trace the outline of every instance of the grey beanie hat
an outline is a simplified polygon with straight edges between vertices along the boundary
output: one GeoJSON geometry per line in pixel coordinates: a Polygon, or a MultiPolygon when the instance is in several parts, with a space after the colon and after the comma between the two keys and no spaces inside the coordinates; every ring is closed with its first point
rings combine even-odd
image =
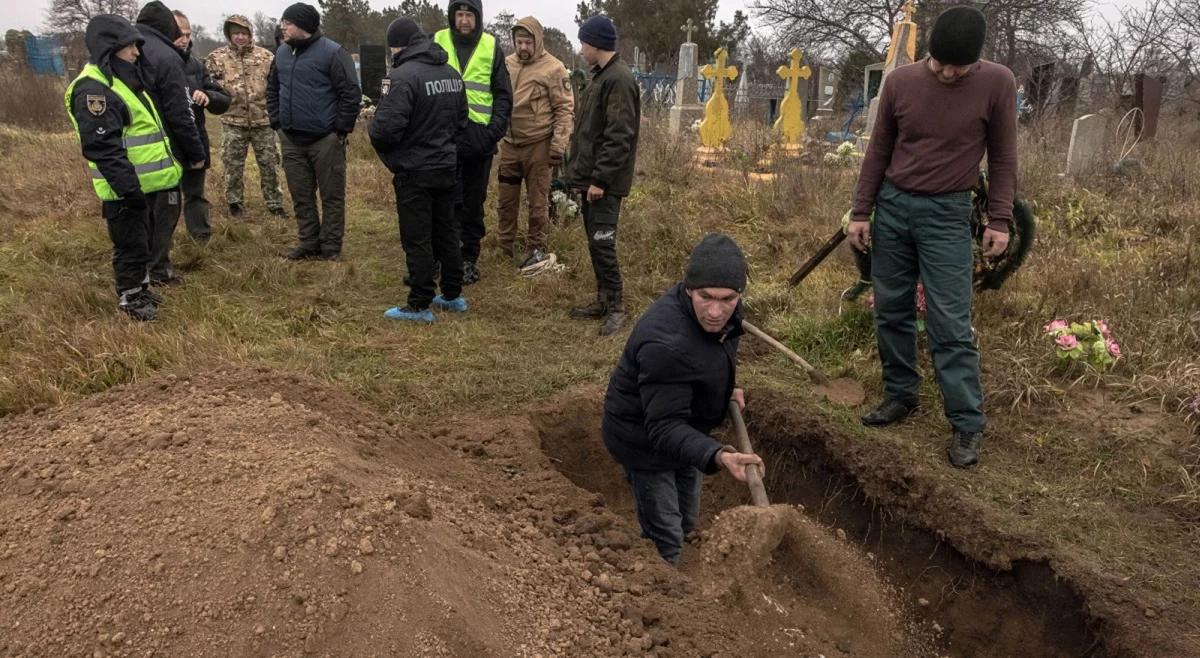
{"type": "Polygon", "coordinates": [[[741,249],[729,236],[722,234],[709,234],[694,248],[688,260],[684,281],[686,287],[693,290],[708,287],[733,289],[741,293],[747,287],[748,265],[741,249]]]}

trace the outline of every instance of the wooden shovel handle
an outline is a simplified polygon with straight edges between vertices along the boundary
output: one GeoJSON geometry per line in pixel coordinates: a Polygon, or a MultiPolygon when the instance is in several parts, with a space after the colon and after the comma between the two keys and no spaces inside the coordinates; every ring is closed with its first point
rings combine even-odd
{"type": "MultiPolygon", "coordinates": [[[[762,479],[762,473],[760,468],[757,464],[747,465],[747,478],[753,504],[760,507],[766,507],[770,505],[762,479]]],[[[754,454],[743,417],[736,401],[729,401],[730,412],[737,437],[739,451],[746,454],[754,454]]]]}
{"type": "Polygon", "coordinates": [[[779,341],[744,319],[741,326],[749,333],[759,338],[778,350],[800,366],[810,377],[816,383],[820,385],[828,385],[830,381],[827,375],[810,364],[779,341]]]}

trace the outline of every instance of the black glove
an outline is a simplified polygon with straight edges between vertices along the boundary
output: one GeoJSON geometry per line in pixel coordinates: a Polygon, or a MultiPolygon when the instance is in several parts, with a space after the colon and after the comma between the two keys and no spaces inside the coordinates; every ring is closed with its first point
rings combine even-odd
{"type": "Polygon", "coordinates": [[[147,208],[147,200],[145,195],[139,189],[139,191],[122,196],[122,202],[125,208],[134,212],[144,212],[147,208]]]}

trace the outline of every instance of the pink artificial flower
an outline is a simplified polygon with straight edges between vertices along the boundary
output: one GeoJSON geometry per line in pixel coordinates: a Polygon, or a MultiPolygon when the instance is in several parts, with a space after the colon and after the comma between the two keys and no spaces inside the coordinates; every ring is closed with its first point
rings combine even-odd
{"type": "Polygon", "coordinates": [[[922,282],[919,281],[917,285],[916,294],[916,305],[918,312],[924,314],[927,310],[927,306],[925,292],[922,282]]]}
{"type": "Polygon", "coordinates": [[[1072,350],[1078,346],[1078,339],[1072,334],[1065,334],[1056,338],[1056,342],[1059,347],[1064,350],[1072,350]]]}
{"type": "Polygon", "coordinates": [[[1095,324],[1097,328],[1100,332],[1102,336],[1107,339],[1111,339],[1111,333],[1110,329],[1105,321],[1101,320],[1096,320],[1095,324]]]}
{"type": "Polygon", "coordinates": [[[1192,397],[1188,404],[1189,409],[1192,414],[1200,414],[1200,395],[1192,397]]]}
{"type": "Polygon", "coordinates": [[[1119,344],[1115,341],[1111,339],[1106,339],[1106,346],[1109,353],[1113,357],[1117,359],[1121,358],[1121,352],[1119,344]]]}
{"type": "Polygon", "coordinates": [[[1044,331],[1047,333],[1053,333],[1067,328],[1068,324],[1065,320],[1057,319],[1044,326],[1044,331]]]}

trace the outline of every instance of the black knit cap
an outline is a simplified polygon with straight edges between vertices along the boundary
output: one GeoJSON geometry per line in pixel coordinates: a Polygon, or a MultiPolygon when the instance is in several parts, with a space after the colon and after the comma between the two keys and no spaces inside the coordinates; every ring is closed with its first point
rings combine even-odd
{"type": "Polygon", "coordinates": [[[317,9],[311,5],[300,2],[292,5],[285,9],[281,17],[282,19],[287,20],[302,30],[311,34],[316,33],[320,25],[320,15],[317,9]]]}
{"type": "Polygon", "coordinates": [[[421,28],[411,19],[407,17],[400,17],[391,22],[387,30],[386,40],[388,47],[407,47],[414,36],[421,33],[421,28]]]}
{"type": "Polygon", "coordinates": [[[722,234],[709,234],[694,248],[689,258],[685,274],[684,283],[688,289],[715,288],[728,288],[740,292],[744,292],[747,282],[747,263],[742,251],[730,236],[722,234]]]}
{"type": "Polygon", "coordinates": [[[947,9],[938,16],[931,31],[929,42],[929,54],[940,63],[955,66],[966,66],[979,61],[982,52],[987,28],[986,17],[981,11],[971,6],[959,5],[947,9]]]}
{"type": "Polygon", "coordinates": [[[601,14],[593,16],[585,20],[580,26],[578,37],[581,42],[586,43],[602,51],[616,51],[618,36],[616,26],[609,17],[601,14]]]}

